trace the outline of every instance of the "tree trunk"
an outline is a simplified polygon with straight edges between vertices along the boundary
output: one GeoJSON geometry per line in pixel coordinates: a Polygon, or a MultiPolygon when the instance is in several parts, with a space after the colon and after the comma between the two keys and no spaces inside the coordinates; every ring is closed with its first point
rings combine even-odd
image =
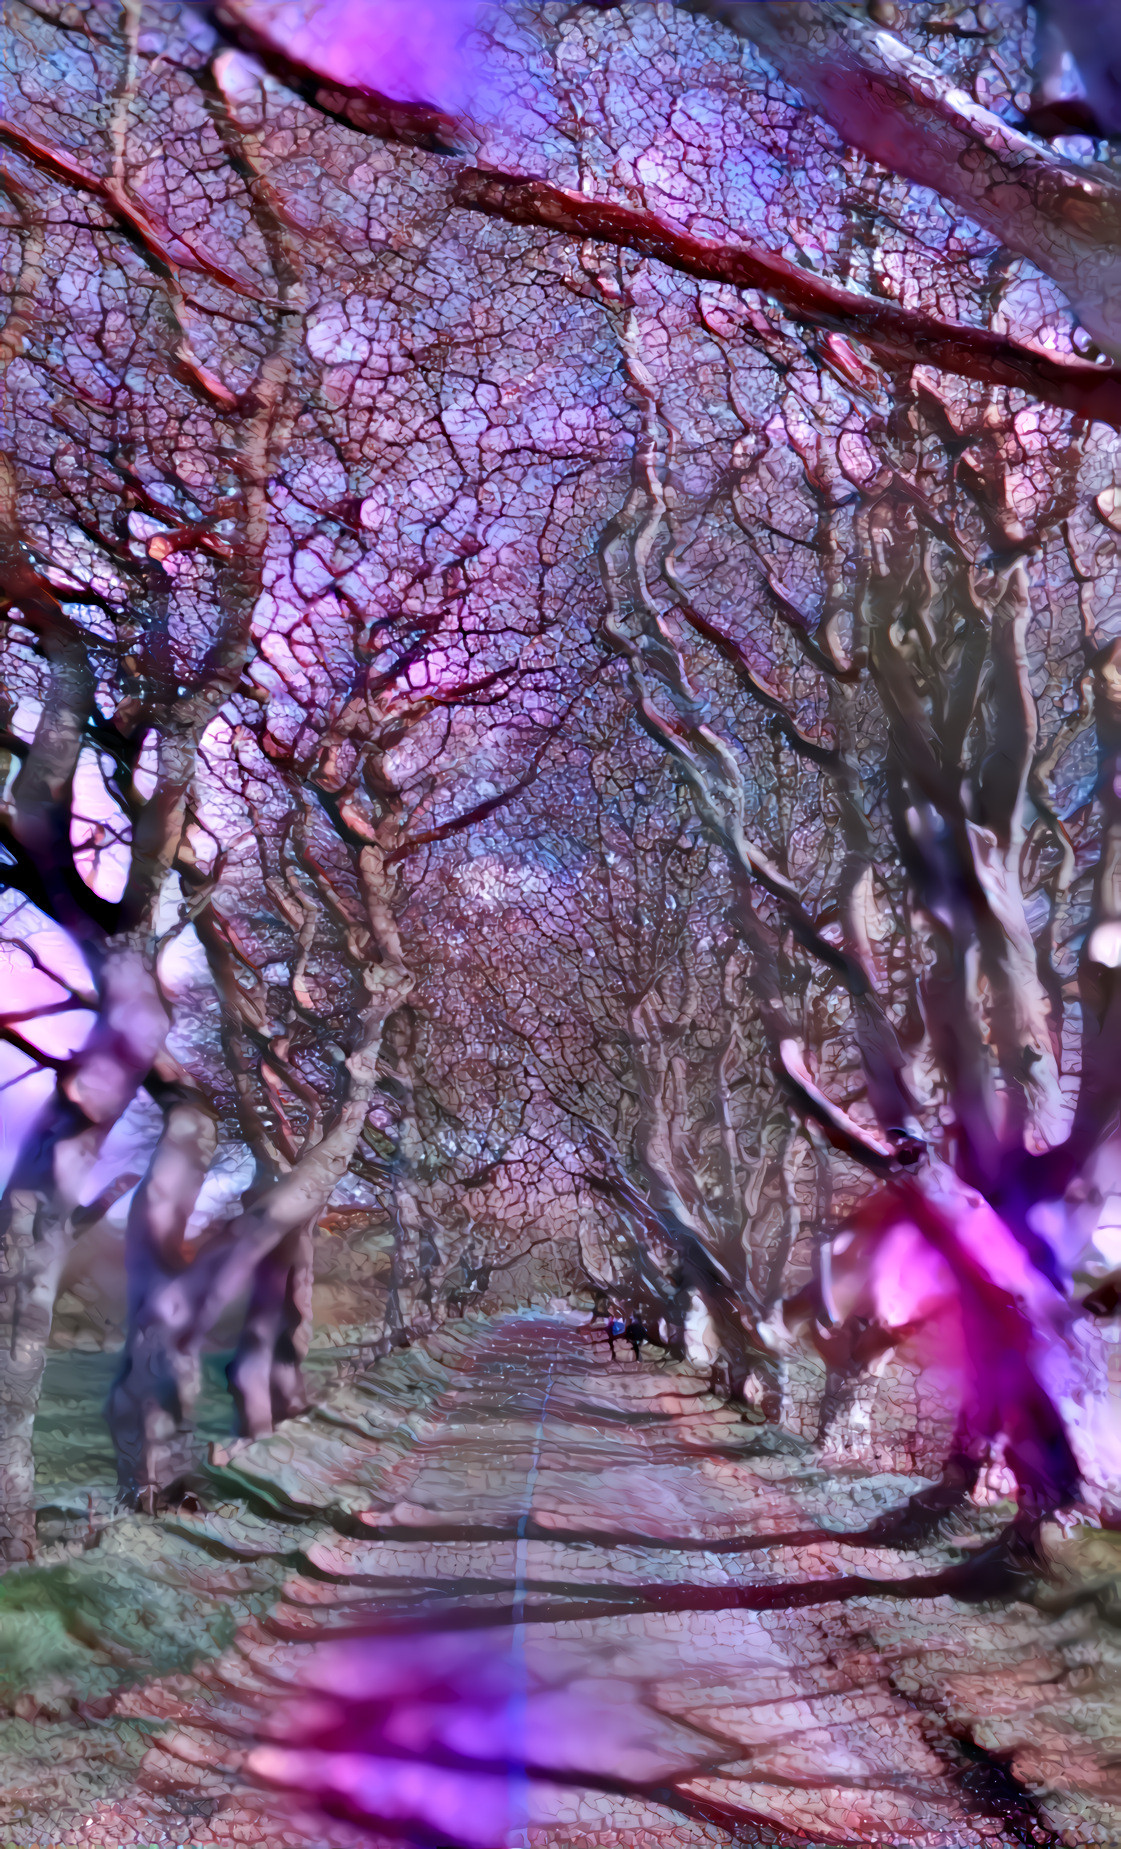
{"type": "Polygon", "coordinates": [[[1075,165],[965,97],[959,87],[903,41],[839,9],[790,2],[760,6],[731,0],[693,0],[693,5],[753,41],[776,68],[849,143],[908,178],[941,193],[1010,248],[1029,258],[1058,284],[1099,346],[1115,358],[1121,353],[1121,315],[1117,309],[1121,190],[1099,170],[1091,183],[1075,165]]]}
{"type": "Polygon", "coordinates": [[[381,966],[365,972],[369,1000],[364,1011],[359,1042],[346,1061],[349,1095],[324,1134],[283,1174],[253,1196],[240,1214],[193,1257],[182,1248],[182,1233],[210,1159],[209,1135],[197,1100],[174,1105],[136,1206],[136,1259],[148,1267],[148,1281],[137,1288],[125,1365],[109,1403],[125,1489],[142,1506],[154,1508],[190,1467],[194,1457],[188,1426],[198,1379],[201,1347],[222,1313],[248,1289],[251,1300],[243,1337],[229,1375],[246,1431],[255,1436],[272,1429],[274,1419],[302,1409],[301,1369],[310,1332],[311,1235],[353,1155],[374,1093],[384,1022],[400,1003],[409,980],[403,969],[381,966]]]}
{"type": "Polygon", "coordinates": [[[185,1231],[216,1146],[216,1127],[212,1115],[197,1097],[177,1089],[166,1097],[164,1127],[147,1172],[133,1200],[126,1231],[126,1252],[129,1283],[129,1325],[120,1368],[105,1409],[117,1452],[119,1487],[129,1501],[151,1512],[161,1490],[180,1479],[194,1462],[190,1426],[199,1383],[198,1353],[182,1343],[183,1328],[174,1326],[174,1283],[188,1259],[184,1249],[185,1231]]]}
{"type": "Polygon", "coordinates": [[[35,1537],[32,1435],[59,1277],[73,1239],[73,1218],[87,1177],[106,1138],[158,1057],[166,1037],[168,1018],[148,959],[129,941],[110,948],[101,970],[99,1015],[83,1047],[60,1071],[56,1090],[28,1132],[0,1206],[0,1556],[15,1563],[33,1557],[35,1537]]]}
{"type": "Polygon", "coordinates": [[[248,1310],[235,1356],[226,1371],[243,1435],[253,1438],[270,1433],[277,1424],[306,1410],[308,1398],[302,1371],[311,1337],[314,1239],[316,1218],[286,1236],[258,1265],[248,1310]]]}
{"type": "Polygon", "coordinates": [[[70,1243],[69,1223],[48,1212],[33,1188],[11,1188],[7,1196],[0,1315],[3,1319],[0,1373],[0,1557],[12,1563],[32,1558],[35,1540],[33,1424],[40,1393],[59,1275],[70,1243]]]}

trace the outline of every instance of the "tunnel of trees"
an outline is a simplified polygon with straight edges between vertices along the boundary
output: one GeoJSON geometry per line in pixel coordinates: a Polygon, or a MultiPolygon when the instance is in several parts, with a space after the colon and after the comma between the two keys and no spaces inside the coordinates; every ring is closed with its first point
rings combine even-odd
{"type": "Polygon", "coordinates": [[[1104,1417],[1121,1247],[1121,299],[1121,100],[1101,5],[658,3],[394,6],[387,0],[11,1],[4,7],[0,128],[3,1097],[10,1173],[0,1212],[0,1487],[7,1558],[34,1553],[33,1422],[48,1345],[73,1286],[124,1260],[120,1368],[106,1408],[125,1496],[147,1510],[180,1496],[193,1466],[200,1355],[233,1316],[232,1388],[244,1432],[259,1435],[298,1409],[325,1251],[375,1252],[361,1314],[371,1349],[407,1345],[468,1305],[559,1289],[642,1315],[665,1348],[703,1364],[726,1397],[821,1436],[869,1406],[860,1442],[920,1464],[935,1486],[899,1522],[941,1514],[996,1463],[1015,1478],[1021,1531],[1063,1506],[1110,1510],[1121,1493],[1104,1417]]]}

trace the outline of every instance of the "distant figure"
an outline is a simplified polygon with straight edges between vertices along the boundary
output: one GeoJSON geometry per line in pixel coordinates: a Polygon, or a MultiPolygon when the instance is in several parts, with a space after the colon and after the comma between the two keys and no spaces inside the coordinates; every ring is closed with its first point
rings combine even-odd
{"type": "Polygon", "coordinates": [[[712,1367],[710,1377],[710,1390],[712,1394],[726,1401],[732,1399],[733,1385],[730,1359],[725,1350],[721,1348],[712,1367]]]}
{"type": "Polygon", "coordinates": [[[636,1362],[641,1362],[641,1349],[648,1339],[648,1334],[645,1324],[640,1316],[636,1316],[627,1323],[623,1332],[632,1347],[636,1362]]]}
{"type": "Polygon", "coordinates": [[[626,1333],[626,1325],[622,1317],[614,1312],[610,1312],[607,1317],[606,1326],[608,1339],[612,1360],[617,1360],[615,1345],[617,1339],[626,1333]]]}

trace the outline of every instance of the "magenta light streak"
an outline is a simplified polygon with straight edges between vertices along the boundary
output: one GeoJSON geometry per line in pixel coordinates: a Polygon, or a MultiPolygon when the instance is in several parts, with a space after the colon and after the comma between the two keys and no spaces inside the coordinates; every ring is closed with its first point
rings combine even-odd
{"type": "Polygon", "coordinates": [[[247,0],[228,9],[252,31],[295,63],[348,88],[370,91],[397,101],[430,104],[452,114],[470,110],[478,92],[481,70],[467,42],[479,15],[478,0],[317,0],[247,0]]]}
{"type": "Polygon", "coordinates": [[[271,1741],[252,1750],[247,1769],[266,1783],[298,1792],[329,1806],[341,1802],[351,1814],[373,1823],[396,1824],[422,1843],[454,1842],[466,1849],[491,1849],[519,1839],[526,1824],[548,1818],[569,1781],[654,1782],[671,1774],[684,1744],[673,1727],[656,1727],[587,1643],[533,1637],[525,1646],[517,1628],[390,1637],[370,1636],[316,1647],[299,1675],[304,1693],[274,1712],[271,1741]]]}

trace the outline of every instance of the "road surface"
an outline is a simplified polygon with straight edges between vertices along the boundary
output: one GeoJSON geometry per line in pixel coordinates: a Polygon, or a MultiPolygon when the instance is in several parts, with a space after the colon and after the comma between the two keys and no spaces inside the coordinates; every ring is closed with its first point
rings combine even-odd
{"type": "Polygon", "coordinates": [[[718,1404],[686,1367],[609,1359],[605,1345],[574,1317],[525,1314],[449,1327],[431,1346],[382,1362],[271,1439],[238,1451],[219,1473],[209,1506],[150,1524],[125,1519],[80,1559],[58,1560],[37,1575],[66,1638],[0,1732],[6,1774],[0,1836],[14,1843],[139,1844],[429,1845],[433,1849],[788,1843],[966,1849],[986,1843],[1121,1843],[1121,1796],[1113,1747],[1120,1652],[1095,1603],[1050,1589],[1041,1601],[982,1605],[853,1582],[922,1580],[985,1543],[985,1525],[920,1551],[869,1550],[823,1531],[858,1531],[916,1482],[821,1469],[806,1446],[718,1404]]]}

